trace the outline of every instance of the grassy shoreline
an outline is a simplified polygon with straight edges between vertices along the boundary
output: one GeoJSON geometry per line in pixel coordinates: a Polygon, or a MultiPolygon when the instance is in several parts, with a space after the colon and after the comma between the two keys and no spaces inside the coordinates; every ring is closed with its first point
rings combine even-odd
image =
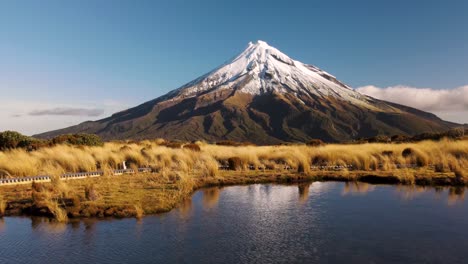
{"type": "Polygon", "coordinates": [[[18,216],[22,215],[45,216],[64,221],[69,218],[106,217],[114,217],[118,218],[131,217],[139,218],[146,215],[168,212],[175,208],[182,201],[192,195],[195,191],[206,187],[277,183],[282,184],[305,183],[321,181],[361,182],[375,184],[413,185],[424,186],[448,186],[463,187],[453,175],[441,173],[431,175],[412,172],[417,174],[415,181],[385,173],[372,173],[365,171],[357,171],[349,172],[345,175],[330,171],[322,171],[308,174],[293,172],[276,173],[272,172],[247,172],[223,171],[216,177],[195,177],[191,179],[180,179],[150,182],[153,175],[143,174],[117,176],[119,177],[94,178],[72,181],[56,185],[56,183],[43,183],[36,186],[27,185],[7,186],[2,189],[2,200],[7,203],[3,212],[5,216],[18,216]],[[56,195],[55,204],[41,204],[41,200],[36,197],[43,193],[47,193],[46,203],[53,201],[56,195]],[[57,215],[57,210],[63,210],[62,215],[57,215]]]}
{"type": "Polygon", "coordinates": [[[63,145],[31,152],[16,150],[0,153],[0,170],[6,171],[8,175],[26,175],[36,172],[47,173],[55,177],[51,183],[39,183],[11,186],[0,186],[0,215],[33,215],[48,216],[64,223],[70,218],[95,217],[136,217],[169,211],[195,191],[203,187],[263,183],[295,183],[317,181],[338,181],[431,186],[468,186],[468,140],[454,141],[443,140],[438,142],[429,141],[420,143],[394,144],[330,145],[315,147],[301,145],[283,146],[219,146],[202,143],[171,146],[152,141],[107,143],[102,147],[75,147],[63,145]],[[114,176],[107,174],[101,177],[67,181],[58,179],[57,175],[64,172],[89,171],[100,169],[108,171],[123,161],[127,161],[132,167],[142,166],[151,167],[155,173],[114,176]],[[351,164],[353,169],[327,170],[315,170],[311,168],[327,165],[335,165],[339,166],[351,164]],[[404,167],[405,164],[415,164],[409,168],[404,167]],[[219,170],[220,166],[224,166],[229,170],[219,170]]]}

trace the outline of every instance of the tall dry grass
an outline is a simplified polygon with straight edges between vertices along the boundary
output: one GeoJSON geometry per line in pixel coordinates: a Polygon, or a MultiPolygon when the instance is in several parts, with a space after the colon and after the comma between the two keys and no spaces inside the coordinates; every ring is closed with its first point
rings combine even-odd
{"type": "Polygon", "coordinates": [[[0,217],[1,217],[5,214],[6,206],[7,206],[6,201],[3,197],[4,196],[0,195],[0,217]]]}
{"type": "Polygon", "coordinates": [[[47,209],[50,214],[59,222],[67,222],[68,220],[67,212],[59,203],[62,197],[66,197],[67,193],[60,193],[61,191],[60,186],[54,186],[54,188],[46,188],[40,185],[34,185],[33,187],[32,200],[35,207],[39,209],[43,208],[47,209]]]}
{"type": "MultiPolygon", "coordinates": [[[[180,147],[174,148],[160,140],[147,140],[139,142],[113,142],[107,143],[102,147],[79,147],[64,145],[60,145],[31,152],[27,152],[23,150],[15,150],[0,152],[0,171],[5,171],[4,175],[19,176],[26,176],[46,174],[58,175],[65,172],[74,172],[102,170],[109,173],[112,169],[117,169],[125,160],[130,167],[150,167],[166,176],[175,170],[182,175],[198,175],[204,177],[212,177],[219,174],[218,170],[219,164],[227,164],[229,159],[235,158],[237,170],[247,170],[253,168],[275,169],[280,170],[286,167],[304,173],[308,173],[311,165],[352,165],[353,169],[369,171],[393,171],[399,168],[399,165],[414,164],[419,167],[431,167],[437,172],[456,173],[461,180],[466,180],[468,164],[468,140],[460,141],[441,140],[437,142],[433,141],[425,141],[417,143],[395,144],[374,143],[355,145],[347,145],[333,144],[315,147],[303,145],[267,146],[233,146],[213,145],[202,142],[197,142],[199,149],[193,147],[189,148],[180,147]]],[[[411,181],[412,176],[403,169],[399,169],[399,175],[411,181]]]]}
{"type": "Polygon", "coordinates": [[[135,216],[138,220],[139,219],[143,218],[144,214],[144,211],[142,206],[138,204],[139,205],[134,205],[135,212],[135,216]]]}

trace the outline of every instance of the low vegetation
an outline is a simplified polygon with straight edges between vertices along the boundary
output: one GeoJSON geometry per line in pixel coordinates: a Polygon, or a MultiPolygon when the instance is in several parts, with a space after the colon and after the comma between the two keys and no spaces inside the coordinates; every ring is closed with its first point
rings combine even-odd
{"type": "Polygon", "coordinates": [[[28,151],[33,151],[41,148],[53,146],[59,144],[65,144],[83,146],[103,146],[103,141],[99,136],[91,134],[70,134],[58,136],[49,140],[36,139],[32,137],[26,136],[14,131],[5,131],[0,133],[0,151],[15,149],[24,149],[28,151]]]}
{"type": "Polygon", "coordinates": [[[356,140],[350,143],[401,143],[418,142],[428,140],[437,140],[446,139],[457,140],[465,138],[468,136],[468,129],[465,125],[461,127],[458,127],[444,132],[436,133],[425,133],[414,135],[415,136],[397,135],[390,136],[384,135],[379,135],[374,137],[366,138],[361,138],[356,140]]]}
{"type": "Polygon", "coordinates": [[[13,131],[5,131],[0,133],[0,150],[14,149],[19,148],[30,148],[36,145],[41,143],[40,140],[25,136],[17,132],[13,131]]]}
{"type": "Polygon", "coordinates": [[[103,146],[103,142],[101,138],[99,136],[92,134],[68,134],[66,135],[61,135],[51,139],[49,143],[53,145],[60,144],[65,144],[83,146],[103,146]]]}
{"type": "Polygon", "coordinates": [[[468,140],[457,140],[443,139],[439,141],[427,141],[408,143],[324,144],[318,141],[303,145],[256,146],[247,144],[209,144],[202,142],[189,143],[158,140],[108,142],[100,146],[76,146],[68,144],[59,144],[31,151],[24,149],[13,149],[0,152],[0,170],[6,178],[48,174],[57,180],[59,175],[66,172],[86,172],[102,170],[105,176],[70,181],[54,180],[50,183],[1,187],[3,196],[0,200],[0,214],[32,214],[47,215],[64,222],[70,217],[141,217],[147,214],[168,211],[197,188],[205,186],[273,182],[298,182],[316,180],[364,181],[374,183],[394,183],[428,185],[468,185],[468,140]],[[147,167],[152,168],[153,173],[113,176],[111,171],[120,167],[124,160],[130,168],[147,167]]]}

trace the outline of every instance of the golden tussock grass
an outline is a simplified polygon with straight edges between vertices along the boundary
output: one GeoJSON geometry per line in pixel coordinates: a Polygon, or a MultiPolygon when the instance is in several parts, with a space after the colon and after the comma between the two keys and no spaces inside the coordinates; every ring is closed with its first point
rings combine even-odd
{"type": "Polygon", "coordinates": [[[68,218],[66,210],[60,204],[61,198],[69,196],[69,191],[67,185],[57,180],[54,180],[51,185],[47,187],[40,184],[33,184],[32,196],[32,200],[33,206],[39,210],[44,210],[44,212],[50,214],[59,222],[67,222],[68,218]]]}
{"type": "Polygon", "coordinates": [[[5,213],[6,205],[7,207],[6,200],[2,197],[4,196],[0,195],[0,217],[2,217],[5,213]]]}
{"type": "Polygon", "coordinates": [[[447,140],[400,144],[371,143],[358,145],[349,145],[331,144],[323,146],[314,147],[303,145],[273,146],[237,146],[215,145],[198,142],[197,149],[192,142],[189,148],[184,148],[182,143],[180,148],[173,148],[165,146],[161,140],[138,142],[113,142],[107,143],[102,147],[77,147],[65,145],[60,145],[31,152],[27,152],[23,150],[13,150],[0,153],[0,169],[4,175],[19,176],[28,176],[46,174],[58,175],[65,172],[86,172],[98,170],[102,170],[110,174],[111,170],[116,169],[125,161],[130,168],[144,167],[150,167],[157,171],[175,170],[187,173],[194,173],[209,177],[215,176],[219,173],[218,168],[221,163],[228,163],[230,158],[236,170],[248,170],[254,168],[282,169],[286,166],[301,173],[309,173],[311,165],[352,165],[354,170],[373,171],[398,171],[400,177],[410,178],[406,170],[399,170],[402,166],[413,165],[421,168],[430,167],[441,173],[456,173],[460,179],[466,178],[466,172],[468,165],[468,141],[451,141],[447,140]]]}
{"type": "Polygon", "coordinates": [[[137,219],[141,219],[144,215],[144,211],[141,205],[136,205],[134,206],[135,210],[135,216],[137,219]]]}

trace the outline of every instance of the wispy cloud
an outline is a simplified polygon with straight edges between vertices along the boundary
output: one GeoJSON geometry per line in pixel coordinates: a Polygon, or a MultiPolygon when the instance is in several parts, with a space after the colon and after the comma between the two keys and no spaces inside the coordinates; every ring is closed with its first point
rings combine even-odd
{"type": "Polygon", "coordinates": [[[357,88],[356,90],[361,93],[371,96],[375,98],[397,103],[409,106],[430,112],[433,112],[442,117],[445,117],[457,122],[468,122],[468,85],[452,89],[444,89],[418,88],[400,85],[382,88],[371,85],[357,88]]]}
{"type": "Polygon", "coordinates": [[[0,100],[0,127],[0,131],[7,130],[15,130],[27,135],[31,135],[56,129],[58,129],[81,123],[86,121],[99,119],[128,108],[136,103],[129,104],[112,100],[105,99],[98,101],[77,103],[69,101],[63,101],[57,102],[51,101],[17,100],[2,97],[0,100]]]}
{"type": "Polygon", "coordinates": [[[48,116],[46,115],[53,116],[80,116],[95,117],[100,116],[104,113],[104,109],[94,108],[80,108],[64,107],[60,107],[58,108],[46,109],[38,110],[34,110],[28,113],[29,115],[34,116],[48,116]]]}

